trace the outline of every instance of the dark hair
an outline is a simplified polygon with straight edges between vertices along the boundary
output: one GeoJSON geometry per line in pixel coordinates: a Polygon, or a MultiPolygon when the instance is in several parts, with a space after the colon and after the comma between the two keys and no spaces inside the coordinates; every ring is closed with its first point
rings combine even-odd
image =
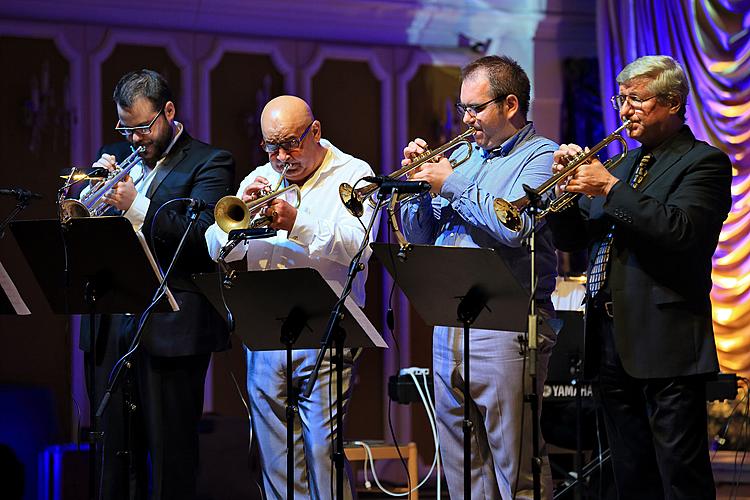
{"type": "Polygon", "coordinates": [[[484,71],[489,81],[491,90],[495,98],[512,94],[518,98],[521,115],[525,118],[528,112],[530,99],[530,83],[527,74],[516,61],[507,56],[498,56],[494,55],[482,57],[470,63],[462,69],[461,76],[462,82],[475,76],[480,72],[484,71]]]}
{"type": "Polygon", "coordinates": [[[151,70],[143,69],[130,72],[123,76],[116,85],[113,95],[114,102],[119,106],[126,109],[131,107],[137,98],[146,98],[152,103],[154,110],[159,110],[169,101],[173,101],[173,96],[166,80],[158,73],[151,70]]]}

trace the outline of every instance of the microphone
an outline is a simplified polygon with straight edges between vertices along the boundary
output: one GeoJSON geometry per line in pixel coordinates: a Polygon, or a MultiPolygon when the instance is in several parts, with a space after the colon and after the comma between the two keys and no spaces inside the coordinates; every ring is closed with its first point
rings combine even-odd
{"type": "Polygon", "coordinates": [[[431,187],[430,183],[423,181],[406,181],[396,180],[386,176],[367,176],[362,178],[364,181],[374,183],[380,186],[380,193],[389,193],[395,190],[400,194],[418,194],[429,191],[431,187]]]}
{"type": "Polygon", "coordinates": [[[41,199],[44,197],[40,194],[36,193],[23,189],[19,188],[13,188],[11,189],[0,189],[0,195],[15,196],[18,200],[41,199]]]}
{"type": "Polygon", "coordinates": [[[195,212],[201,212],[207,209],[212,207],[214,205],[207,204],[204,200],[195,198],[186,198],[187,204],[187,208],[195,212]]]}
{"type": "Polygon", "coordinates": [[[228,241],[241,240],[248,240],[265,238],[277,235],[277,231],[271,228],[265,227],[267,228],[251,228],[231,230],[228,234],[228,241]]]}

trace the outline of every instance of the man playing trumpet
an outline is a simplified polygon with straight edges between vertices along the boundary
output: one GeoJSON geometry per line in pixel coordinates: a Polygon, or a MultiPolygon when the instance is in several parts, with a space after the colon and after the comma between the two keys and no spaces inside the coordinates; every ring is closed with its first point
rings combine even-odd
{"type": "MultiPolygon", "coordinates": [[[[515,199],[525,194],[521,185],[538,186],[550,177],[549,167],[556,144],[537,134],[532,123],[526,120],[530,98],[530,83],[523,69],[509,57],[487,56],[474,61],[463,69],[459,108],[465,124],[476,129],[472,158],[453,170],[447,158],[418,167],[411,178],[429,182],[437,198],[424,195],[405,206],[402,215],[404,233],[411,243],[494,248],[525,287],[530,288],[530,253],[522,244],[532,231],[529,214],[523,214],[519,231],[511,231],[499,221],[493,207],[494,198],[515,199]]],[[[531,446],[532,426],[531,411],[523,409],[525,366],[517,333],[471,329],[471,384],[469,396],[463,393],[463,329],[436,326],[433,337],[433,360],[437,417],[445,474],[451,496],[458,499],[463,491],[463,404],[469,404],[473,424],[471,482],[473,498],[532,498],[531,446]]],[[[556,259],[550,236],[543,225],[537,234],[538,304],[542,311],[553,312],[550,297],[555,285],[556,259]]],[[[549,354],[555,339],[541,338],[538,360],[538,393],[541,397],[549,354]]],[[[416,138],[404,150],[404,166],[427,148],[425,141],[416,138]]],[[[548,462],[544,453],[542,492],[551,498],[551,477],[548,462]]],[[[464,146],[453,153],[456,158],[463,157],[466,151],[464,146]]]]}
{"type": "MultiPolygon", "coordinates": [[[[572,176],[562,181],[557,190],[584,194],[577,205],[548,217],[558,248],[571,251],[589,248],[590,258],[587,290],[585,375],[598,376],[597,395],[603,410],[619,498],[653,499],[716,498],[708,451],[705,379],[718,370],[711,315],[711,258],[731,203],[731,163],[724,153],[694,137],[685,120],[689,83],[681,66],[669,56],[645,56],[627,65],[618,76],[619,94],[611,99],[622,120],[630,120],[629,135],[641,144],[610,172],[596,159],[577,168],[572,176]]],[[[581,147],[572,144],[562,145],[554,155],[554,170],[558,172],[581,147]]]]}
{"type": "MultiPolygon", "coordinates": [[[[270,227],[279,231],[275,237],[244,242],[237,246],[225,257],[226,261],[245,259],[249,270],[259,270],[306,267],[317,269],[324,278],[345,284],[349,265],[364,238],[365,228],[339,201],[338,186],[345,182],[351,184],[374,173],[367,163],[341,151],[322,137],[321,123],[315,119],[308,104],[300,98],[286,95],[275,98],[266,105],[261,115],[262,147],[268,154],[269,162],[255,169],[240,184],[238,195],[246,204],[267,193],[270,186],[282,188],[292,183],[300,187],[300,203],[297,209],[282,196],[272,199],[262,210],[262,215],[270,218],[270,227]]],[[[286,491],[286,356],[284,351],[247,351],[247,383],[254,434],[258,440],[266,495],[270,498],[284,498],[286,491]]],[[[299,398],[300,433],[295,436],[295,495],[301,498],[328,498],[331,490],[332,439],[335,433],[336,409],[335,391],[328,386],[336,383],[332,360],[326,356],[310,399],[299,398]]],[[[293,350],[293,384],[298,387],[309,379],[318,350],[293,350]]],[[[215,223],[205,234],[210,254],[217,259],[229,236],[215,223]]],[[[348,403],[351,392],[350,384],[356,353],[346,348],[344,354],[343,407],[348,403]]],[[[364,305],[366,268],[354,280],[352,295],[359,307],[364,305]]],[[[346,477],[346,498],[352,497],[351,484],[346,477]]],[[[366,204],[364,217],[369,220],[373,209],[366,204]]],[[[365,264],[370,254],[368,249],[361,261],[365,264]]]]}

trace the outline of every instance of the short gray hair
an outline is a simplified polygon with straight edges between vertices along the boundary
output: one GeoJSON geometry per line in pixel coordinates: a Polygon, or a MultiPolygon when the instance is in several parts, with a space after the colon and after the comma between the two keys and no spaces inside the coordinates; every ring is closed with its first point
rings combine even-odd
{"type": "Polygon", "coordinates": [[[640,57],[626,66],[619,74],[616,80],[619,85],[627,84],[633,80],[642,78],[651,80],[646,86],[657,98],[661,104],[668,105],[673,98],[678,97],[681,103],[679,114],[680,118],[685,119],[687,99],[689,92],[689,84],[683,68],[676,60],[669,56],[661,55],[640,57]]]}

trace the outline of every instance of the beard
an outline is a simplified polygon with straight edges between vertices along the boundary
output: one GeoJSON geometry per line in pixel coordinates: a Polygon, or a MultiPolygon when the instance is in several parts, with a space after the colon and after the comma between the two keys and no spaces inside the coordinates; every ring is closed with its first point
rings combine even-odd
{"type": "Polygon", "coordinates": [[[146,147],[146,151],[140,156],[143,160],[150,168],[154,168],[157,162],[161,159],[170,143],[172,140],[174,133],[172,127],[168,126],[159,134],[151,134],[133,144],[135,147],[142,146],[146,147]]]}

